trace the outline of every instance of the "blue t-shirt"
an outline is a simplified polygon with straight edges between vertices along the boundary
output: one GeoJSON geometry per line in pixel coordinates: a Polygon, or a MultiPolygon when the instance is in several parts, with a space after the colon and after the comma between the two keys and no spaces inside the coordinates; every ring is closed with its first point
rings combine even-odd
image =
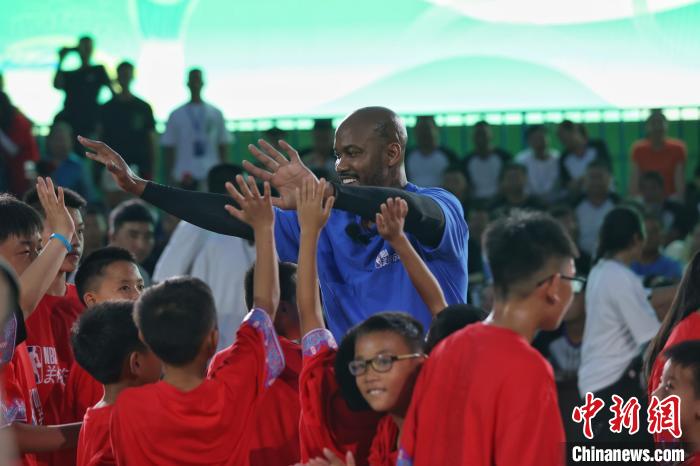
{"type": "Polygon", "coordinates": [[[661,254],[655,262],[648,264],[642,264],[638,262],[633,262],[631,265],[632,270],[639,276],[644,278],[655,277],[662,277],[671,280],[677,280],[681,278],[682,274],[682,267],[680,263],[670,258],[661,254]]]}
{"type": "MultiPolygon", "coordinates": [[[[377,232],[376,226],[365,232],[369,234],[369,244],[365,245],[350,238],[346,232],[347,226],[352,223],[362,224],[361,217],[345,211],[333,210],[326,226],[320,236],[317,255],[319,279],[326,318],[329,327],[336,339],[340,340],[350,328],[360,323],[370,316],[382,311],[404,311],[417,318],[428,330],[432,316],[413,285],[396,252],[377,232]]],[[[405,186],[406,191],[428,196],[437,202],[443,211],[445,219],[445,229],[439,245],[435,249],[421,245],[413,235],[407,234],[410,241],[436,278],[441,286],[448,304],[465,303],[467,294],[468,276],[467,272],[468,230],[461,204],[451,193],[439,188],[423,188],[409,183],[405,186]]],[[[276,245],[280,261],[297,262],[299,249],[300,229],[295,211],[277,210],[275,226],[276,245]]]]}

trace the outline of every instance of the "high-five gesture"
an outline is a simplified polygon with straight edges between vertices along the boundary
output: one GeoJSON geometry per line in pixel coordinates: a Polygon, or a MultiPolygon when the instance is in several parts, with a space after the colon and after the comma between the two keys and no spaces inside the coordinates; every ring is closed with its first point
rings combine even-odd
{"type": "Polygon", "coordinates": [[[47,178],[37,177],[37,194],[46,216],[46,221],[51,232],[62,234],[69,242],[75,231],[75,226],[72,218],[65,205],[63,188],[59,187],[56,190],[51,178],[47,178]]]}
{"type": "Polygon", "coordinates": [[[226,205],[225,208],[231,215],[252,227],[256,231],[262,228],[271,227],[274,225],[274,213],[271,201],[271,191],[269,182],[264,182],[264,192],[262,196],[259,191],[254,177],[250,176],[245,180],[242,175],[236,175],[236,181],[238,185],[238,190],[230,181],[225,184],[226,189],[240,207],[239,209],[231,205],[226,205]]]}
{"type": "Polygon", "coordinates": [[[304,181],[308,179],[317,180],[311,170],[303,164],[297,151],[283,140],[278,141],[280,146],[290,158],[287,158],[270,144],[260,138],[258,142],[260,147],[251,144],[247,147],[254,157],[264,165],[266,169],[259,168],[247,161],[243,161],[244,168],[252,175],[270,183],[279,193],[279,197],[273,198],[273,205],[282,209],[293,210],[296,206],[295,190],[302,187],[304,181]]]}
{"type": "Polygon", "coordinates": [[[318,233],[325,225],[330,215],[335,198],[331,196],[326,200],[325,205],[323,203],[324,193],[327,187],[327,183],[324,178],[317,182],[312,179],[308,179],[304,181],[301,189],[297,188],[295,192],[297,211],[297,215],[302,232],[318,233]]]}
{"type": "Polygon", "coordinates": [[[85,147],[90,150],[85,154],[89,158],[104,165],[112,175],[118,186],[123,190],[140,197],[146,186],[146,181],[137,176],[119,154],[103,142],[89,139],[78,135],[79,142],[85,147]]]}
{"type": "Polygon", "coordinates": [[[380,206],[380,213],[377,212],[375,222],[379,233],[383,238],[391,243],[398,239],[403,235],[405,219],[408,212],[408,205],[404,199],[398,197],[396,198],[390,198],[380,206]]]}

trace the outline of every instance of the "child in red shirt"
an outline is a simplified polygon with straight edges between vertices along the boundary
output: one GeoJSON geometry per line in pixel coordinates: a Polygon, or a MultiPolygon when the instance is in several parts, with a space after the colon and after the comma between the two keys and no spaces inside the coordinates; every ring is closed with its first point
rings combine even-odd
{"type": "Polygon", "coordinates": [[[72,344],[77,362],[93,377],[104,385],[104,395],[101,401],[86,411],[78,443],[77,466],[115,465],[110,443],[109,424],[112,408],[120,392],[126,388],[155,382],[160,379],[162,366],[160,362],[138,337],[138,331],[133,321],[132,313],[134,305],[132,301],[107,301],[92,307],[80,317],[73,331],[72,344]]]}
{"type": "Polygon", "coordinates": [[[164,363],[164,380],[153,384],[127,389],[121,393],[113,409],[110,430],[113,449],[118,465],[156,464],[161,465],[248,465],[253,421],[262,397],[284,368],[284,359],[272,322],[279,303],[279,284],[273,232],[274,219],[269,183],[265,183],[264,196],[260,194],[251,177],[247,184],[240,175],[237,179],[242,195],[229,183],[227,187],[240,208],[227,205],[229,213],[250,225],[254,229],[257,255],[254,300],[255,308],[246,317],[237,333],[236,342],[218,368],[206,377],[207,362],[214,355],[218,340],[215,305],[210,290],[202,281],[192,278],[177,278],[168,280],[145,291],[136,303],[135,321],[143,340],[164,363]]]}
{"type": "Polygon", "coordinates": [[[494,279],[494,307],[490,321],[469,326],[439,343],[424,366],[415,388],[409,412],[405,420],[400,441],[399,465],[431,465],[438,464],[461,465],[563,465],[565,439],[551,366],[530,344],[538,329],[552,330],[557,328],[573,298],[572,280],[576,280],[573,259],[577,255],[576,247],[560,225],[545,214],[517,212],[492,224],[486,234],[486,251],[494,279]]]}
{"type": "MultiPolygon", "coordinates": [[[[296,305],[296,274],[297,268],[295,264],[283,262],[279,264],[280,299],[274,322],[274,325],[285,360],[285,368],[268,390],[257,409],[250,455],[250,466],[266,466],[278,464],[286,466],[296,463],[300,458],[299,424],[300,412],[298,380],[302,361],[300,339],[299,317],[296,305]]],[[[255,265],[246,272],[244,281],[245,301],[248,308],[252,309],[254,305],[254,279],[255,265]]],[[[221,361],[225,360],[232,346],[217,353],[210,364],[209,371],[213,373],[220,367],[221,361]]]]}
{"type": "Polygon", "coordinates": [[[671,347],[664,351],[665,361],[660,386],[651,394],[661,400],[670,395],[678,396],[680,400],[680,426],[682,433],[680,439],[674,439],[685,445],[687,456],[683,466],[700,466],[700,340],[688,340],[671,347]]]}
{"type": "MultiPolygon", "coordinates": [[[[37,304],[50,286],[53,279],[63,265],[68,248],[57,238],[47,238],[42,250],[41,239],[42,219],[35,210],[26,204],[8,195],[0,195],[0,256],[6,259],[19,276],[21,292],[19,303],[22,311],[16,315],[16,329],[23,325],[22,319],[36,315],[37,304]]],[[[31,361],[32,354],[25,343],[15,342],[16,346],[6,374],[6,391],[5,406],[13,406],[13,412],[19,416],[10,418],[20,452],[46,452],[75,446],[80,424],[37,427],[31,425],[57,424],[61,421],[52,421],[45,416],[37,387],[36,372],[31,361]]],[[[38,178],[36,192],[46,216],[45,226],[64,238],[71,238],[74,230],[74,221],[64,204],[64,193],[62,189],[55,190],[50,179],[38,178]]],[[[24,455],[25,462],[33,462],[29,455],[24,455]]],[[[33,337],[28,329],[28,341],[33,337]]]]}

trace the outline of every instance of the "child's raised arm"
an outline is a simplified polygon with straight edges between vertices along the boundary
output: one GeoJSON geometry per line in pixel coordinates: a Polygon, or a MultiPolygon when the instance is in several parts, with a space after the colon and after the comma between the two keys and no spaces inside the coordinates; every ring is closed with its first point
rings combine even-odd
{"type": "Polygon", "coordinates": [[[273,321],[279,304],[280,292],[277,257],[274,238],[274,211],[272,207],[269,181],[264,183],[264,193],[261,195],[253,177],[248,177],[247,183],[240,174],[236,178],[239,189],[235,188],[232,183],[226,183],[226,188],[240,207],[239,209],[231,205],[225,205],[226,210],[234,217],[250,225],[254,231],[256,250],[256,262],[254,276],[254,306],[265,310],[270,316],[273,321]]]}
{"type": "Polygon", "coordinates": [[[301,231],[300,246],[298,258],[297,279],[297,306],[299,311],[301,334],[306,336],[310,331],[320,328],[324,328],[319,292],[317,269],[317,250],[320,233],[329,218],[334,201],[334,197],[329,197],[323,206],[323,196],[327,185],[325,180],[321,179],[319,183],[314,180],[307,180],[301,189],[297,189],[296,193],[297,213],[301,231]]]}
{"type": "Polygon", "coordinates": [[[66,256],[72,247],[71,243],[75,230],[74,222],[64,203],[64,196],[62,187],[55,189],[51,179],[38,177],[37,182],[37,193],[45,214],[45,226],[53,235],[33,262],[27,268],[19,278],[21,291],[20,306],[26,319],[31,315],[57,275],[66,256]]]}
{"type": "Polygon", "coordinates": [[[380,207],[381,212],[376,214],[376,222],[378,231],[383,238],[388,241],[398,254],[413,284],[434,317],[447,306],[443,292],[435,277],[413,247],[404,232],[404,221],[408,211],[408,206],[405,200],[398,197],[394,199],[390,198],[380,207]]]}

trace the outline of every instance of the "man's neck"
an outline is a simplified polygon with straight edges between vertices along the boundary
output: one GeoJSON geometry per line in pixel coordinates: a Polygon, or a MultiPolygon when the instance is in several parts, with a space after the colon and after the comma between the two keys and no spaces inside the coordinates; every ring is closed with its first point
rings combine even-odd
{"type": "Polygon", "coordinates": [[[53,296],[64,296],[66,293],[66,272],[59,272],[57,276],[51,284],[48,289],[46,294],[53,296]]]}
{"type": "Polygon", "coordinates": [[[533,149],[533,153],[536,159],[542,160],[546,160],[550,158],[550,154],[549,152],[546,148],[539,151],[533,149]]]}
{"type": "Polygon", "coordinates": [[[192,94],[191,96],[190,103],[197,104],[201,104],[203,101],[201,94],[192,94]]]}
{"type": "Polygon", "coordinates": [[[202,362],[200,358],[196,358],[193,362],[181,367],[176,367],[165,364],[163,370],[164,375],[162,380],[172,386],[183,392],[187,392],[196,388],[203,382],[206,377],[206,361],[202,362]]]}
{"type": "Polygon", "coordinates": [[[575,142],[572,149],[572,153],[576,155],[581,157],[585,154],[587,147],[587,145],[585,141],[575,142]]]}
{"type": "Polygon", "coordinates": [[[587,195],[586,199],[590,202],[589,203],[596,207],[600,207],[602,205],[606,202],[608,198],[608,194],[602,195],[595,194],[591,195],[587,195]]]}
{"type": "Polygon", "coordinates": [[[118,395],[126,388],[130,386],[127,382],[119,382],[117,383],[104,385],[104,395],[102,400],[100,403],[101,406],[106,406],[114,404],[118,395]]]}
{"type": "Polygon", "coordinates": [[[432,154],[437,148],[436,146],[419,146],[418,149],[421,154],[425,156],[428,156],[432,154]]]}
{"type": "Polygon", "coordinates": [[[664,146],[666,142],[666,138],[663,136],[650,136],[649,139],[650,143],[652,147],[653,148],[657,150],[660,149],[664,146]]]}
{"type": "Polygon", "coordinates": [[[520,335],[530,343],[532,342],[538,329],[538,325],[533,319],[533,310],[529,304],[525,301],[513,300],[514,301],[494,302],[493,318],[488,324],[509,329],[520,335]]]}
{"type": "Polygon", "coordinates": [[[118,95],[119,100],[126,101],[133,99],[133,95],[128,88],[123,88],[121,93],[119,94],[118,95]]]}
{"type": "Polygon", "coordinates": [[[493,153],[493,148],[491,147],[484,147],[480,148],[476,148],[475,153],[478,156],[482,158],[486,158],[489,156],[493,153]]]}
{"type": "Polygon", "coordinates": [[[634,261],[635,257],[632,251],[627,250],[623,250],[613,255],[610,259],[617,261],[629,267],[633,261],[634,261]]]}
{"type": "Polygon", "coordinates": [[[651,250],[647,251],[647,250],[643,251],[641,256],[640,261],[643,264],[650,264],[655,262],[659,259],[661,255],[658,249],[656,250],[651,250]]]}
{"type": "Polygon", "coordinates": [[[504,195],[508,203],[513,206],[518,206],[526,202],[527,198],[527,196],[524,192],[521,192],[517,193],[508,193],[504,195]]]}

